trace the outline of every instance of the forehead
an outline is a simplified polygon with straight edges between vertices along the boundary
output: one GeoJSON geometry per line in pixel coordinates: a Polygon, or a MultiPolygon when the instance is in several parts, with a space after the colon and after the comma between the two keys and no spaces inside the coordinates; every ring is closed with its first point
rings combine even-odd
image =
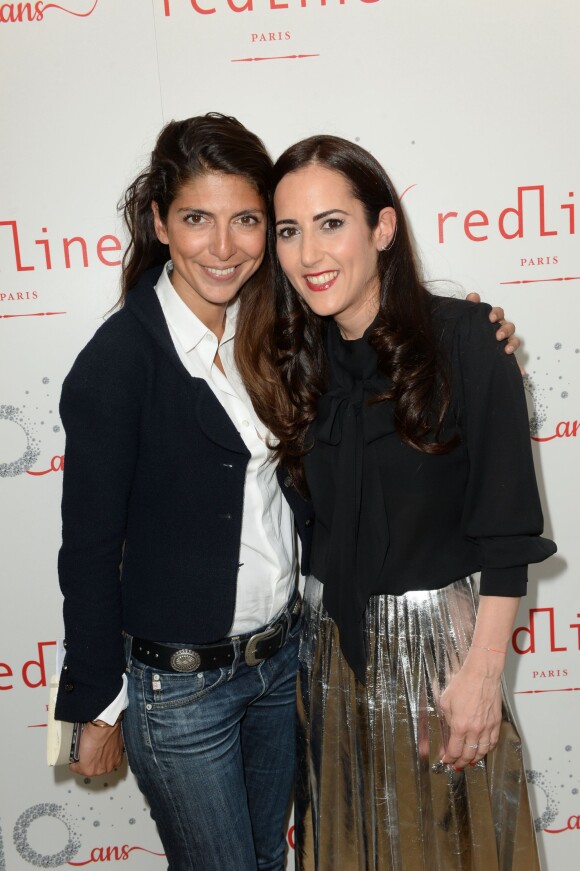
{"type": "Polygon", "coordinates": [[[353,195],[350,185],[342,173],[324,166],[313,164],[287,174],[279,183],[275,191],[274,202],[277,217],[291,217],[285,214],[287,210],[306,215],[310,213],[314,214],[334,208],[344,209],[347,205],[349,211],[355,210],[360,204],[353,195]]]}
{"type": "Polygon", "coordinates": [[[211,212],[231,210],[233,212],[245,209],[263,208],[263,201],[255,186],[243,176],[216,172],[209,172],[192,177],[180,187],[172,204],[173,208],[199,208],[211,212]]]}

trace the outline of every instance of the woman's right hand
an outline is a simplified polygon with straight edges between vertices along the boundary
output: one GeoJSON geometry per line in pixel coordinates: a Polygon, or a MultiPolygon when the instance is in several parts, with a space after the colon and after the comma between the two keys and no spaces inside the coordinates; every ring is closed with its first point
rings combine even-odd
{"type": "Polygon", "coordinates": [[[440,759],[445,764],[451,765],[457,770],[481,760],[498,742],[502,717],[501,668],[498,663],[499,657],[493,660],[493,654],[472,650],[468,658],[462,667],[452,678],[439,701],[439,707],[446,721],[448,729],[448,739],[445,746],[440,747],[440,759]]]}
{"type": "Polygon", "coordinates": [[[88,721],[84,727],[80,740],[79,761],[69,765],[70,770],[77,774],[91,777],[109,773],[121,765],[123,758],[123,737],[120,723],[110,726],[97,726],[88,721]]]}

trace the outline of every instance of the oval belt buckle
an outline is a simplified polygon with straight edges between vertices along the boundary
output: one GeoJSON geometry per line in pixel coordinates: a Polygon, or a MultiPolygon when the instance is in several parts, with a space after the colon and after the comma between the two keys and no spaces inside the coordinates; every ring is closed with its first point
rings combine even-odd
{"type": "Polygon", "coordinates": [[[185,648],[177,650],[170,658],[170,665],[175,671],[183,673],[194,671],[198,669],[201,661],[200,654],[193,650],[185,648]]]}

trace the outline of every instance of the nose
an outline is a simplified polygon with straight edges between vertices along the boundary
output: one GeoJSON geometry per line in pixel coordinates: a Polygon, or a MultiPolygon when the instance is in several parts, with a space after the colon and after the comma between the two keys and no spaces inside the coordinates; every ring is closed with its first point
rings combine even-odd
{"type": "Polygon", "coordinates": [[[209,246],[209,252],[223,262],[229,260],[237,249],[232,230],[229,223],[226,225],[216,225],[212,233],[209,246]]]}
{"type": "Polygon", "coordinates": [[[320,259],[321,253],[319,244],[315,233],[310,230],[302,231],[301,240],[301,257],[303,266],[308,268],[314,266],[320,259]]]}

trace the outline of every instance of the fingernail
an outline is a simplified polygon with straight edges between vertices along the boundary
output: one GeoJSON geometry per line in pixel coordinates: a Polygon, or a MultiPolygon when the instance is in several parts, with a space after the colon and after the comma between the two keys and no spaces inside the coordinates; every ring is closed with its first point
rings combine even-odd
{"type": "Polygon", "coordinates": [[[463,771],[462,770],[461,768],[454,767],[454,771],[459,772],[463,771]]]}
{"type": "Polygon", "coordinates": [[[475,762],[471,762],[468,764],[472,767],[473,767],[477,764],[475,762]]]}

